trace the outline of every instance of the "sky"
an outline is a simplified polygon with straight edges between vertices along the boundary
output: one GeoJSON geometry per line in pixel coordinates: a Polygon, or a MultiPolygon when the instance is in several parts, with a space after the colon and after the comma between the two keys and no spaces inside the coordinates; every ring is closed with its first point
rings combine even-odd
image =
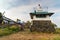
{"type": "Polygon", "coordinates": [[[4,17],[5,16],[13,20],[16,20],[17,18],[23,21],[27,21],[30,20],[30,16],[29,13],[32,12],[33,12],[34,8],[35,7],[39,4],[41,4],[42,7],[48,7],[48,11],[50,12],[54,12],[54,14],[50,17],[53,23],[55,23],[59,28],[60,26],[60,0],[0,0],[0,12],[4,13],[3,12],[5,11],[4,17]]]}

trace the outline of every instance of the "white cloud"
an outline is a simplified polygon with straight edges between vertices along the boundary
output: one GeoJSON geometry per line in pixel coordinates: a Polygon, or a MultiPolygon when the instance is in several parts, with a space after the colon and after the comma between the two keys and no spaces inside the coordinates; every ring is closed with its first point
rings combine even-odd
{"type": "Polygon", "coordinates": [[[6,11],[5,16],[14,20],[18,18],[24,21],[30,20],[30,15],[29,14],[32,10],[33,12],[33,9],[34,5],[25,5],[27,6],[23,6],[15,7],[6,11]]]}
{"type": "Polygon", "coordinates": [[[58,28],[59,26],[60,28],[60,16],[54,18],[53,17],[51,18],[52,22],[56,24],[58,28]]]}

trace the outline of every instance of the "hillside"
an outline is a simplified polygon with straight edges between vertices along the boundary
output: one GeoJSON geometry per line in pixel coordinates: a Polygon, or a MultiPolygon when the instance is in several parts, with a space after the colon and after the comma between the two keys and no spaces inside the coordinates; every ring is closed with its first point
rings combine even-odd
{"type": "Polygon", "coordinates": [[[54,34],[50,33],[52,34],[44,33],[40,33],[32,32],[32,33],[28,30],[29,31],[24,30],[26,31],[21,31],[17,33],[12,34],[7,36],[0,37],[0,40],[60,40],[60,34],[54,34]]]}

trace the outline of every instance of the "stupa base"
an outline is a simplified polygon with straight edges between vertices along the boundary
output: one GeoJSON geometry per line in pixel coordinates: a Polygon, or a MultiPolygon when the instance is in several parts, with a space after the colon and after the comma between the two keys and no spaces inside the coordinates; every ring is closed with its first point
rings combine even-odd
{"type": "Polygon", "coordinates": [[[55,32],[55,28],[50,20],[49,21],[47,20],[48,21],[41,20],[37,21],[39,20],[35,20],[31,21],[34,23],[31,25],[30,31],[32,32],[34,31],[41,32],[49,32],[47,33],[55,32]]]}

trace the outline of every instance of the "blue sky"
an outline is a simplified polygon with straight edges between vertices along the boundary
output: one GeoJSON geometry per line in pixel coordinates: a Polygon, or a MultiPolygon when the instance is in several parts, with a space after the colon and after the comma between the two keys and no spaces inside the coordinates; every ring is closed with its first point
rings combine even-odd
{"type": "Polygon", "coordinates": [[[0,12],[6,11],[5,12],[5,14],[4,15],[9,18],[14,20],[18,19],[17,18],[22,20],[23,21],[31,20],[30,19],[29,13],[33,11],[33,8],[37,6],[38,4],[42,4],[40,5],[46,7],[48,6],[48,11],[52,12],[56,13],[55,14],[51,16],[51,18],[52,22],[58,25],[59,28],[60,24],[60,0],[0,0],[0,12]]]}

